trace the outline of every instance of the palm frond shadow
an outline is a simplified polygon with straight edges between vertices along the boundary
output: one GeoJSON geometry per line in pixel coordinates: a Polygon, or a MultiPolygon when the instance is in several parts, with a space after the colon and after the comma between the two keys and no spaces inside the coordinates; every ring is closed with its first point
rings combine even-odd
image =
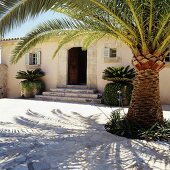
{"type": "Polygon", "coordinates": [[[62,110],[56,109],[51,110],[52,116],[44,115],[31,110],[27,110],[26,114],[16,118],[16,124],[0,122],[0,169],[5,169],[13,167],[19,164],[28,163],[34,161],[44,160],[50,164],[53,163],[57,169],[102,169],[127,169],[131,168],[152,169],[151,166],[157,167],[159,161],[165,166],[169,166],[168,164],[170,161],[169,144],[160,144],[159,146],[150,144],[144,141],[135,140],[131,140],[124,138],[115,136],[110,134],[105,131],[103,125],[97,123],[98,116],[93,116],[85,117],[78,113],[73,111],[71,115],[62,112],[62,110]],[[162,149],[159,148],[161,145],[162,149]]]}

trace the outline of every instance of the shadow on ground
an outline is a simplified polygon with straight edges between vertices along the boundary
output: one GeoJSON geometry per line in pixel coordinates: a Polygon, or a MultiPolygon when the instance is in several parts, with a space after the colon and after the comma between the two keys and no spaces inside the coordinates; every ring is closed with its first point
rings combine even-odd
{"type": "Polygon", "coordinates": [[[103,125],[97,123],[98,116],[83,117],[80,113],[74,112],[70,115],[63,113],[62,110],[56,109],[51,111],[54,117],[48,117],[28,109],[26,113],[23,117],[16,117],[16,124],[0,122],[0,169],[14,169],[22,165],[30,170],[41,170],[42,165],[48,169],[76,169],[99,170],[110,170],[115,169],[119,170],[130,169],[142,170],[153,169],[170,169],[170,151],[169,153],[170,145],[167,143],[150,142],[135,140],[131,140],[112,135],[105,131],[103,125]]]}

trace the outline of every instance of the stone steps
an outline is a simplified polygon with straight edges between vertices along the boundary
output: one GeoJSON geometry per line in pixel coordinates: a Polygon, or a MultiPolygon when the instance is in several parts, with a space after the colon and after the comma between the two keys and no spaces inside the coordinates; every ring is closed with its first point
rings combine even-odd
{"type": "Polygon", "coordinates": [[[80,97],[87,98],[94,98],[95,99],[99,97],[99,94],[84,93],[75,93],[61,92],[43,92],[43,95],[46,96],[51,96],[66,97],[78,97],[82,98],[80,97]]]}
{"type": "Polygon", "coordinates": [[[41,95],[36,95],[35,98],[39,100],[57,101],[73,102],[84,103],[89,103],[87,104],[93,103],[97,103],[97,104],[101,103],[101,94],[99,93],[97,93],[97,89],[90,89],[86,86],[82,85],[67,85],[65,86],[53,89],[49,89],[51,90],[47,92],[43,92],[43,94],[41,95]]]}
{"type": "Polygon", "coordinates": [[[50,89],[50,91],[55,92],[71,93],[78,93],[89,94],[93,94],[97,92],[97,90],[95,89],[83,89],[69,88],[57,88],[55,89],[50,89]]]}
{"type": "Polygon", "coordinates": [[[78,97],[68,97],[62,96],[64,97],[57,96],[53,96],[49,95],[51,96],[41,95],[36,95],[36,97],[35,95],[36,99],[44,100],[57,101],[73,102],[88,103],[96,103],[100,104],[101,103],[101,99],[97,99],[96,97],[96,99],[92,98],[86,98],[80,97],[82,98],[78,97]]]}
{"type": "Polygon", "coordinates": [[[62,86],[58,88],[70,88],[73,89],[71,88],[76,89],[87,89],[89,88],[85,85],[64,85],[66,86],[62,86]]]}

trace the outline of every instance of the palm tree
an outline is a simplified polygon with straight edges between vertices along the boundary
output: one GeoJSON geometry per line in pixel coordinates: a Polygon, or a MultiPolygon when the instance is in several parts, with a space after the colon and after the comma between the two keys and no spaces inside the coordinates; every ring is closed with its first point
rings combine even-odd
{"type": "Polygon", "coordinates": [[[10,30],[17,25],[25,22],[27,18],[31,18],[43,12],[50,10],[66,14],[68,18],[54,20],[43,23],[23,38],[21,40],[15,48],[13,52],[12,63],[16,63],[27,51],[37,44],[54,36],[60,36],[61,38],[60,43],[54,54],[54,57],[59,49],[66,43],[78,37],[83,37],[83,47],[86,48],[92,43],[107,35],[118,39],[129,46],[133,54],[132,63],[137,72],[134,82],[134,88],[131,102],[127,117],[129,120],[137,122],[143,125],[150,126],[157,122],[162,123],[163,121],[163,115],[160,101],[159,84],[159,72],[165,65],[164,58],[170,51],[170,4],[170,0],[61,0],[39,0],[38,2],[34,0],[16,0],[10,1],[2,0],[0,3],[0,25],[1,35],[10,30]]]}

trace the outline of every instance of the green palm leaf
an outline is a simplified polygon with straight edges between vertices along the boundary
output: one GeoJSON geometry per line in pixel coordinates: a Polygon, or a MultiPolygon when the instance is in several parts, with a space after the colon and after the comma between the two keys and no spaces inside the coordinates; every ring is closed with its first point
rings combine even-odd
{"type": "Polygon", "coordinates": [[[11,59],[13,63],[17,62],[20,57],[33,46],[52,37],[61,35],[64,36],[59,46],[61,48],[63,44],[69,42],[72,34],[72,37],[85,36],[84,41],[84,47],[87,48],[92,43],[99,39],[104,35],[110,35],[117,38],[129,46],[135,56],[142,55],[153,54],[158,57],[163,55],[167,52],[170,40],[169,36],[170,30],[169,28],[170,24],[170,0],[137,0],[95,0],[64,0],[60,1],[56,0],[39,0],[38,3],[34,0],[16,0],[10,1],[2,0],[0,3],[0,32],[2,36],[14,27],[20,25],[27,20],[49,10],[51,10],[63,13],[71,17],[67,20],[60,20],[48,22],[41,25],[21,40],[14,51],[15,58],[11,59]],[[93,35],[94,31],[100,35],[97,36],[93,35]],[[89,36],[86,34],[89,33],[89,36]]]}

